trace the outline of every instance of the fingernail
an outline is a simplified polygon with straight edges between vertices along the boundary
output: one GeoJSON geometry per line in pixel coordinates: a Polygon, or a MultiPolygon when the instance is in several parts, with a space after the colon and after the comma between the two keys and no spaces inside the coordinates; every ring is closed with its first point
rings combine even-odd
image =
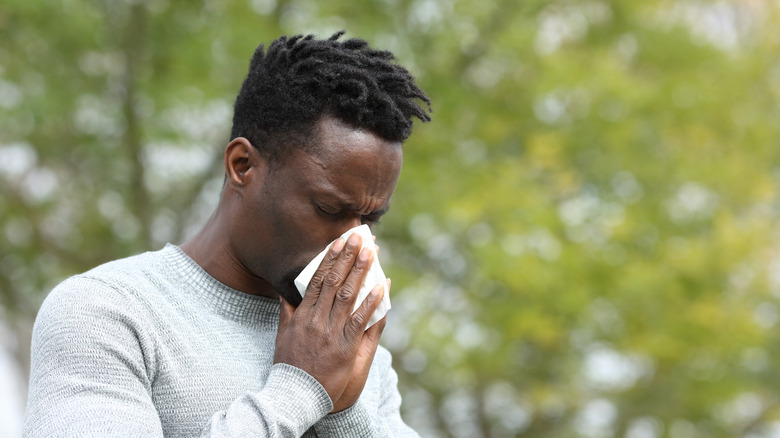
{"type": "Polygon", "coordinates": [[[373,288],[371,293],[372,297],[372,301],[375,300],[380,300],[383,296],[384,292],[384,288],[379,284],[378,284],[373,288]]]}
{"type": "Polygon", "coordinates": [[[360,245],[361,241],[361,238],[359,234],[353,233],[353,234],[349,236],[347,243],[351,246],[356,246],[360,245]]]}
{"type": "Polygon", "coordinates": [[[370,254],[371,251],[367,248],[363,248],[359,254],[359,259],[361,262],[365,262],[369,260],[370,254]]]}
{"type": "Polygon", "coordinates": [[[333,253],[339,253],[343,248],[345,244],[345,242],[343,238],[340,237],[333,243],[331,248],[333,253]]]}

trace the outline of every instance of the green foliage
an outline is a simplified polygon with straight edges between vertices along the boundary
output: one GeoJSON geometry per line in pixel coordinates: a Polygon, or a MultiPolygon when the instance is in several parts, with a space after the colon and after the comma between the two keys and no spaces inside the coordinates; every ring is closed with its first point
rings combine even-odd
{"type": "Polygon", "coordinates": [[[232,103],[256,45],[281,35],[314,32],[324,37],[340,28],[391,51],[414,72],[434,103],[433,123],[420,125],[405,146],[405,166],[390,214],[378,229],[385,268],[393,279],[393,309],[383,341],[395,354],[407,419],[425,436],[484,437],[697,437],[774,436],[780,431],[779,386],[772,364],[779,360],[778,215],[780,67],[777,6],[770,2],[571,1],[379,0],[360,2],[316,2],[312,0],[65,2],[9,0],[0,9],[0,143],[0,299],[10,322],[21,329],[28,325],[45,293],[60,279],[105,261],[185,239],[211,213],[221,182],[221,154],[228,135],[232,103]]]}

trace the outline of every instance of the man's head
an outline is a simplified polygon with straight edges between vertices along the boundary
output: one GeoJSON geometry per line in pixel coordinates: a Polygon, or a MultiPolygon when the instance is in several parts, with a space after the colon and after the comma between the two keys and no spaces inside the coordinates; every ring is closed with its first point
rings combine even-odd
{"type": "Polygon", "coordinates": [[[271,43],[266,53],[262,44],[257,48],[251,61],[249,71],[235,103],[231,138],[245,137],[267,158],[275,162],[286,159],[293,148],[309,151],[318,146],[311,142],[314,125],[325,115],[331,116],[355,127],[367,130],[389,141],[402,142],[411,134],[413,116],[425,121],[430,120],[426,110],[417,103],[422,100],[430,109],[430,101],[415,83],[413,76],[403,67],[393,63],[394,56],[390,52],[371,49],[365,41],[360,39],[338,40],[344,32],[340,32],[325,40],[316,40],[313,35],[288,37],[283,36],[271,43]]]}
{"type": "Polygon", "coordinates": [[[229,246],[242,271],[262,280],[257,287],[264,290],[266,283],[293,304],[297,304],[299,297],[292,280],[327,244],[347,230],[362,223],[372,224],[387,210],[401,170],[402,158],[401,144],[410,135],[413,116],[427,122],[429,115],[417,102],[430,103],[407,70],[391,62],[392,53],[370,49],[363,40],[338,41],[341,32],[326,40],[316,40],[311,36],[283,37],[273,42],[265,54],[261,45],[256,51],[236,102],[232,139],[226,151],[226,203],[230,204],[229,246]]]}

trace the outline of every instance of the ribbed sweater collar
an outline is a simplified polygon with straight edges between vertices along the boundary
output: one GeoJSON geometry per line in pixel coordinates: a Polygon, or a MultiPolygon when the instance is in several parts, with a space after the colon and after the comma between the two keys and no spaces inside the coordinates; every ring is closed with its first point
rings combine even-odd
{"type": "Polygon", "coordinates": [[[226,318],[242,323],[257,323],[258,319],[263,320],[273,319],[278,321],[278,317],[280,305],[277,300],[245,293],[229,287],[213,277],[185,253],[178,246],[168,243],[162,251],[169,267],[188,286],[189,292],[215,312],[226,318]]]}

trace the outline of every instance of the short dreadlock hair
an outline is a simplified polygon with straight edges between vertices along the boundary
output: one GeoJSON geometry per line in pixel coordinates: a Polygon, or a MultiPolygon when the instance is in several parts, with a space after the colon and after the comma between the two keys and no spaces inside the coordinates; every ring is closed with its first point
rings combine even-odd
{"type": "Polygon", "coordinates": [[[315,146],[312,139],[316,122],[327,114],[358,128],[366,129],[389,141],[402,142],[411,135],[413,117],[429,122],[430,100],[416,84],[413,76],[403,67],[392,62],[395,58],[391,52],[371,49],[366,41],[355,38],[339,41],[344,32],[340,31],[326,40],[318,40],[312,35],[283,36],[272,42],[265,53],[263,44],[257,47],[250,63],[249,71],[235,102],[231,138],[245,137],[264,155],[272,161],[283,159],[296,147],[311,151],[315,146]],[[426,103],[427,109],[420,106],[419,101],[426,103]]]}

